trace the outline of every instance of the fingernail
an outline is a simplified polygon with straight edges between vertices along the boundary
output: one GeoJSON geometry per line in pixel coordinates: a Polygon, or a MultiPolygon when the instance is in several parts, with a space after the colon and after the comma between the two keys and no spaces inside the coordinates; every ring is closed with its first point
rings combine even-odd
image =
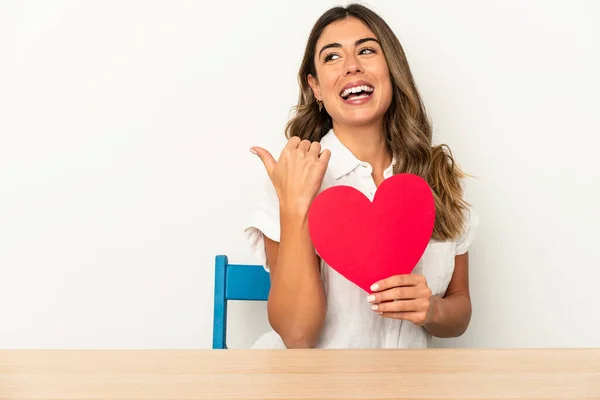
{"type": "Polygon", "coordinates": [[[370,295],[367,297],[367,301],[369,302],[373,302],[375,299],[375,295],[370,295]]]}
{"type": "Polygon", "coordinates": [[[378,306],[376,305],[372,305],[371,308],[373,310],[377,310],[378,308],[378,306]]]}
{"type": "Polygon", "coordinates": [[[252,154],[257,155],[258,155],[257,151],[252,148],[249,149],[249,150],[252,154]]]}
{"type": "Polygon", "coordinates": [[[378,284],[374,284],[370,287],[372,288],[370,289],[374,291],[379,289],[379,285],[378,284]]]}

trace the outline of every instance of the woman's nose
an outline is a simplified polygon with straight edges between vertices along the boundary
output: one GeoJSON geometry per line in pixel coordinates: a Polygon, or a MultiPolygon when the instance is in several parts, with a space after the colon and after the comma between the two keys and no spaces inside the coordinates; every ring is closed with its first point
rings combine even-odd
{"type": "Polygon", "coordinates": [[[362,71],[362,68],[358,59],[356,56],[348,56],[346,59],[346,63],[345,67],[346,75],[350,74],[354,74],[362,71]]]}

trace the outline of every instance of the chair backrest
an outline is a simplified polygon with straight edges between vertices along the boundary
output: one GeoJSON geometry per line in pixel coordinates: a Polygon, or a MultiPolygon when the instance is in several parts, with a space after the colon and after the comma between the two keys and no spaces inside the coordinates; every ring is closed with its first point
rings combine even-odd
{"type": "Polygon", "coordinates": [[[217,255],[215,259],[214,313],[213,314],[213,349],[226,349],[227,315],[227,304],[228,300],[242,300],[267,301],[270,289],[270,276],[261,265],[243,265],[229,264],[227,256],[223,255],[217,255]]]}

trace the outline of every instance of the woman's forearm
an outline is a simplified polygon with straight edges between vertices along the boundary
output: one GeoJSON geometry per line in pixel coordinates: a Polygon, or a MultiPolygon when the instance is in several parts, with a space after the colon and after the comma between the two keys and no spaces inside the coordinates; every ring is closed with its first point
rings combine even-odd
{"type": "Polygon", "coordinates": [[[458,337],[465,332],[470,322],[472,310],[471,303],[469,296],[463,293],[453,293],[443,298],[434,296],[431,298],[433,310],[433,317],[432,321],[423,327],[434,336],[442,338],[458,337]]]}
{"type": "Polygon", "coordinates": [[[279,334],[288,348],[309,348],[315,346],[319,338],[325,316],[326,302],[316,255],[309,233],[306,212],[290,212],[286,210],[281,210],[280,217],[281,231],[276,270],[272,273],[268,309],[269,321],[274,330],[279,334]]]}

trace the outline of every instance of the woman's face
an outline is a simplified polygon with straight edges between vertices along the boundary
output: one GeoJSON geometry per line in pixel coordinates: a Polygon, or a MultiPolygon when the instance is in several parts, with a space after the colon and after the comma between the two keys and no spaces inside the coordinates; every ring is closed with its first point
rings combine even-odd
{"type": "Polygon", "coordinates": [[[315,55],[316,77],[309,76],[308,81],[317,99],[322,100],[335,125],[363,125],[381,122],[392,100],[392,85],[386,60],[379,42],[371,30],[358,19],[350,17],[344,20],[337,21],[327,26],[317,42],[315,55]]]}

